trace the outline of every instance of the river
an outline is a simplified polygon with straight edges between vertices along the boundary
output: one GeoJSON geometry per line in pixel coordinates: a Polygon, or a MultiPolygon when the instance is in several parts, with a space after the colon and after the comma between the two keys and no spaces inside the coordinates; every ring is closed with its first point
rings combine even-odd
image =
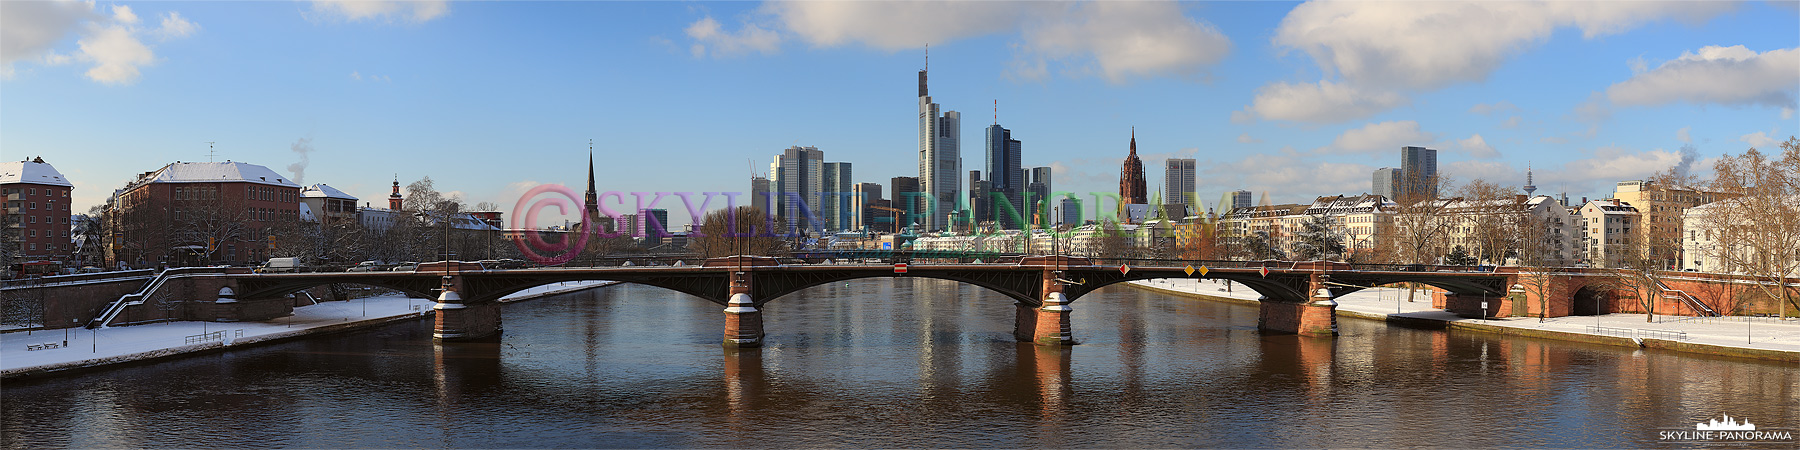
{"type": "Polygon", "coordinates": [[[0,436],[5,448],[206,447],[418,448],[625,447],[1691,447],[1701,444],[1661,442],[1665,430],[1695,431],[1695,423],[1729,414],[1768,430],[1800,428],[1800,372],[1794,365],[1461,332],[1408,329],[1344,318],[1337,339],[1258,334],[1254,307],[1190,300],[1114,285],[1072,303],[1077,347],[1047,348],[1014,342],[1012,300],[978,287],[925,279],[869,279],[807,289],[765,306],[766,347],[740,351],[721,349],[721,306],[651,286],[619,285],[505,306],[503,337],[494,343],[434,344],[426,321],[45,379],[11,381],[0,387],[0,436]]]}

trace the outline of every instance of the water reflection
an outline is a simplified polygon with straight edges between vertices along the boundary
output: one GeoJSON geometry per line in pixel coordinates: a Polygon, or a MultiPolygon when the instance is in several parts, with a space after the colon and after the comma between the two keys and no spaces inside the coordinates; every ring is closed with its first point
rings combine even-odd
{"type": "Polygon", "coordinates": [[[881,279],[822,286],[767,304],[767,347],[724,351],[718,344],[720,312],[715,304],[660,289],[626,285],[506,306],[507,332],[495,342],[433,345],[426,321],[52,379],[9,382],[0,387],[0,447],[304,447],[337,448],[466,447],[1469,447],[1508,446],[1650,447],[1657,428],[1680,427],[1723,414],[1749,418],[1766,427],[1800,428],[1800,376],[1792,364],[1754,362],[1467,333],[1401,329],[1367,321],[1342,320],[1337,340],[1257,334],[1255,308],[1191,301],[1118,287],[1102,289],[1074,303],[1072,324],[1083,345],[1064,348],[1015,343],[1013,301],[977,287],[928,280],[881,279]]]}

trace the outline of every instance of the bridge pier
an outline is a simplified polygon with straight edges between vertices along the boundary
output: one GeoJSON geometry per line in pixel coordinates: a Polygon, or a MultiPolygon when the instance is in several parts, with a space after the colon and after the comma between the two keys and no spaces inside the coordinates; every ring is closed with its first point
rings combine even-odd
{"type": "Polygon", "coordinates": [[[1017,342],[1033,342],[1035,337],[1038,313],[1038,307],[1022,302],[1017,302],[1015,305],[1015,328],[1013,333],[1017,342]]]}
{"type": "Polygon", "coordinates": [[[1265,296],[1261,301],[1258,324],[1259,330],[1264,332],[1322,337],[1332,337],[1338,335],[1335,320],[1335,309],[1337,305],[1326,286],[1326,277],[1319,274],[1313,274],[1309,283],[1310,301],[1303,303],[1296,303],[1273,301],[1265,296]]]}
{"type": "Polygon", "coordinates": [[[736,348],[745,348],[760,347],[764,332],[761,314],[750,296],[750,276],[745,272],[732,272],[728,307],[724,309],[726,317],[722,343],[725,347],[736,348]]]}
{"type": "Polygon", "coordinates": [[[457,286],[459,280],[451,276],[445,276],[441,288],[441,293],[434,307],[435,322],[433,336],[437,341],[460,341],[477,340],[493,336],[502,331],[499,304],[493,302],[481,303],[464,303],[457,286]]]}
{"type": "Polygon", "coordinates": [[[1059,271],[1044,270],[1043,275],[1043,290],[1045,294],[1043,306],[1035,309],[1033,342],[1038,345],[1049,346],[1072,345],[1077,344],[1073,338],[1070,323],[1070,315],[1072,308],[1068,307],[1069,300],[1064,293],[1061,283],[1057,280],[1059,271]]]}

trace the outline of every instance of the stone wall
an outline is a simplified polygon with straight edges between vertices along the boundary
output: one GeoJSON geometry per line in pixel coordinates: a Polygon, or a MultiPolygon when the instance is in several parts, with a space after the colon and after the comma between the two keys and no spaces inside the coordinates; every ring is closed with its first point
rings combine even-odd
{"type": "Polygon", "coordinates": [[[138,292],[150,278],[131,278],[112,281],[95,281],[63,285],[46,285],[0,289],[0,310],[7,311],[8,321],[32,321],[48,329],[64,328],[82,326],[122,296],[138,292]]]}

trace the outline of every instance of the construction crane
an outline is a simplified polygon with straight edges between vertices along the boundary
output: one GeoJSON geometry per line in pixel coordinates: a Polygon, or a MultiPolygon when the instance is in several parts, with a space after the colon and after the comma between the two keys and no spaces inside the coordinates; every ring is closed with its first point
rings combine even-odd
{"type": "Polygon", "coordinates": [[[900,222],[899,218],[901,214],[906,212],[905,210],[877,205],[866,205],[867,208],[892,212],[894,217],[893,223],[895,224],[894,232],[897,233],[900,231],[900,222]]]}

